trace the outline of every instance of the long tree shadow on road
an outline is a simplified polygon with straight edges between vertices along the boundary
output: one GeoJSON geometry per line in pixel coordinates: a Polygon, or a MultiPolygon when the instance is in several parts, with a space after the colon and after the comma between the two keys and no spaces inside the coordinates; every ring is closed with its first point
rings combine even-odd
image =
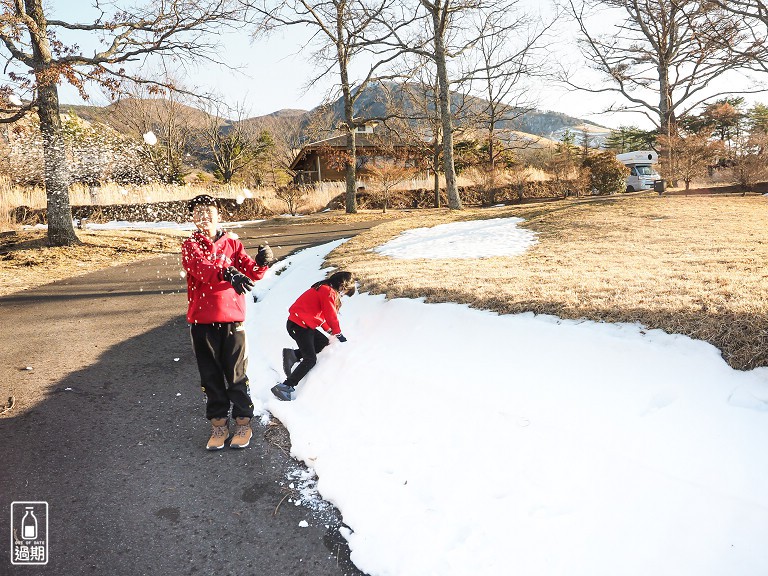
{"type": "MultiPolygon", "coordinates": [[[[45,501],[49,503],[49,564],[43,570],[51,574],[168,574],[361,575],[351,563],[336,524],[314,518],[309,510],[299,506],[277,506],[285,494],[280,484],[290,460],[284,453],[261,439],[262,428],[255,426],[256,441],[247,450],[204,451],[209,429],[205,420],[203,399],[185,320],[181,317],[105,350],[95,363],[51,384],[44,399],[27,411],[0,420],[0,509],[8,511],[12,501],[45,501]],[[299,528],[304,519],[310,526],[299,528]]],[[[11,565],[8,545],[0,546],[0,572],[26,570],[11,565]]],[[[0,521],[0,542],[10,542],[9,521],[0,521]]]]}

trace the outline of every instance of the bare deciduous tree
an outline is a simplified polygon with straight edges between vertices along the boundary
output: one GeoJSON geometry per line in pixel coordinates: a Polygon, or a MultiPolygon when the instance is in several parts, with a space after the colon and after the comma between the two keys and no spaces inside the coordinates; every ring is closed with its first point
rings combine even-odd
{"type": "Polygon", "coordinates": [[[308,191],[307,187],[300,185],[289,185],[287,186],[278,188],[275,193],[276,197],[284,202],[290,214],[294,217],[297,213],[298,207],[301,200],[307,196],[309,191],[308,191]]]}
{"type": "MultiPolygon", "coordinates": [[[[438,91],[437,78],[430,61],[417,55],[412,59],[406,59],[400,74],[408,80],[402,83],[397,94],[386,92],[387,104],[387,117],[385,121],[391,131],[410,143],[413,148],[419,150],[422,163],[432,173],[433,181],[434,207],[439,208],[441,204],[440,183],[440,174],[442,170],[442,125],[438,100],[438,91]]],[[[454,103],[455,108],[461,108],[461,103],[454,103]]],[[[454,114],[461,113],[454,109],[454,114]]]]}
{"type": "Polygon", "coordinates": [[[0,122],[14,122],[33,110],[37,114],[43,142],[45,182],[47,199],[48,241],[51,245],[70,245],[78,242],[72,223],[68,188],[70,180],[61,125],[58,86],[65,81],[77,87],[84,98],[88,96],[88,82],[95,82],[114,92],[118,91],[122,80],[130,77],[144,79],[126,67],[151,55],[214,59],[213,45],[205,41],[205,35],[239,14],[228,0],[168,0],[121,8],[115,3],[97,3],[100,15],[91,22],[76,22],[49,18],[50,10],[42,0],[15,0],[2,3],[0,10],[0,49],[8,63],[6,68],[10,82],[1,88],[8,101],[12,92],[19,92],[27,101],[20,106],[0,105],[0,122]],[[90,39],[99,39],[101,48],[88,55],[74,44],[66,45],[58,40],[62,33],[87,39],[81,44],[89,44],[90,39]]]}
{"type": "MultiPolygon", "coordinates": [[[[169,184],[182,184],[188,171],[185,159],[190,152],[194,139],[206,126],[205,114],[199,110],[190,106],[189,97],[185,91],[158,89],[150,89],[141,85],[133,85],[130,89],[130,97],[121,99],[112,109],[112,116],[117,125],[122,127],[124,131],[139,139],[150,131],[157,139],[157,143],[141,147],[142,156],[152,168],[154,178],[169,184]]],[[[171,80],[165,79],[166,84],[174,84],[171,80]]]]}
{"type": "Polygon", "coordinates": [[[302,125],[298,117],[275,119],[264,125],[263,129],[268,130],[273,140],[273,145],[269,160],[269,167],[271,175],[271,185],[277,188],[292,183],[295,173],[290,167],[306,141],[303,135],[302,125]]]}
{"type": "MultiPolygon", "coordinates": [[[[320,70],[309,82],[311,86],[337,69],[338,73],[338,85],[342,95],[344,120],[341,127],[346,135],[347,160],[344,167],[346,186],[345,204],[347,213],[356,213],[356,143],[355,132],[361,119],[355,115],[355,104],[369,83],[377,79],[378,71],[397,58],[400,52],[388,42],[390,32],[379,25],[380,19],[389,17],[392,0],[280,0],[276,3],[269,0],[263,0],[262,4],[254,6],[262,18],[261,29],[269,29],[275,26],[304,26],[313,30],[313,39],[316,43],[313,56],[320,70]],[[353,60],[365,53],[371,61],[361,79],[355,81],[352,76],[351,67],[353,60]]],[[[406,26],[402,21],[398,26],[406,26]]]]}
{"type": "Polygon", "coordinates": [[[755,185],[768,179],[768,135],[760,131],[756,131],[747,136],[743,136],[737,144],[733,160],[734,164],[732,168],[733,179],[741,188],[744,195],[754,189],[755,185]]]}
{"type": "Polygon", "coordinates": [[[239,105],[232,109],[227,109],[219,102],[208,102],[205,107],[207,114],[206,122],[199,134],[202,145],[210,152],[216,178],[227,185],[235,178],[250,173],[259,172],[258,165],[264,162],[275,146],[270,133],[265,130],[258,131],[252,123],[245,122],[247,114],[244,105],[239,105]],[[225,118],[224,113],[233,118],[225,118]]]}
{"type": "Polygon", "coordinates": [[[677,130],[677,119],[687,114],[706,100],[715,98],[723,93],[713,93],[711,82],[731,70],[748,67],[754,60],[755,52],[750,50],[735,51],[734,47],[743,45],[749,39],[744,30],[743,19],[707,0],[568,0],[566,6],[580,28],[582,52],[590,66],[602,74],[607,84],[592,88],[563,71],[562,80],[572,87],[594,93],[613,93],[619,95],[627,102],[616,109],[641,112],[649,118],[662,135],[673,136],[677,130]],[[611,30],[594,30],[589,20],[595,10],[611,9],[619,21],[611,30]]]}
{"type": "Polygon", "coordinates": [[[488,170],[494,174],[498,157],[503,151],[495,148],[496,132],[500,123],[508,123],[535,109],[535,102],[531,95],[520,83],[524,78],[541,73],[542,65],[538,65],[538,72],[534,72],[534,52],[546,31],[551,27],[552,23],[538,25],[526,14],[516,10],[518,1],[508,3],[506,10],[478,13],[476,18],[474,35],[479,39],[470,64],[466,80],[471,84],[479,84],[479,93],[484,99],[483,108],[477,112],[477,125],[486,132],[488,170]]]}
{"type": "MultiPolygon", "coordinates": [[[[485,38],[494,37],[514,28],[516,21],[502,16],[515,13],[515,0],[496,2],[489,0],[417,0],[421,13],[418,27],[412,28],[409,35],[394,33],[399,45],[408,51],[430,61],[435,70],[437,99],[440,121],[440,135],[442,139],[442,158],[449,208],[462,209],[462,203],[458,191],[454,158],[454,142],[455,112],[452,108],[453,102],[451,95],[455,84],[477,76],[485,66],[487,74],[495,75],[511,61],[505,57],[475,68],[461,68],[461,64],[467,61],[466,56],[485,38]]],[[[403,13],[415,13],[414,8],[404,1],[403,13]]]]}
{"type": "Polygon", "coordinates": [[[365,166],[381,195],[383,207],[382,212],[386,213],[388,207],[390,195],[393,189],[400,184],[413,177],[416,171],[413,167],[407,166],[402,161],[392,160],[377,160],[365,166]]]}
{"type": "Polygon", "coordinates": [[[661,158],[661,170],[665,178],[674,181],[680,178],[685,184],[685,191],[689,190],[692,180],[703,175],[707,174],[708,168],[723,154],[724,148],[722,141],[710,141],[709,131],[698,132],[685,135],[680,134],[671,137],[659,136],[659,142],[663,148],[671,151],[670,156],[661,158]],[[673,158],[673,163],[669,164],[668,157],[673,158]]]}
{"type": "MultiPolygon", "coordinates": [[[[394,89],[387,89],[387,85],[383,84],[387,106],[387,115],[384,120],[391,132],[409,143],[410,148],[420,150],[420,165],[433,173],[434,207],[439,208],[441,204],[440,181],[440,174],[444,173],[443,154],[442,120],[439,102],[439,84],[433,60],[423,54],[410,52],[404,58],[397,74],[404,82],[394,85],[394,89]]],[[[467,98],[458,89],[451,93],[451,112],[454,118],[465,120],[453,123],[454,140],[472,126],[471,98],[467,98]]]]}
{"type": "Polygon", "coordinates": [[[256,128],[262,131],[268,131],[272,138],[274,145],[269,157],[272,185],[277,188],[285,186],[294,180],[296,173],[290,168],[305,144],[326,138],[333,133],[333,124],[332,113],[327,106],[320,105],[309,114],[295,114],[287,116],[261,117],[256,128]]]}

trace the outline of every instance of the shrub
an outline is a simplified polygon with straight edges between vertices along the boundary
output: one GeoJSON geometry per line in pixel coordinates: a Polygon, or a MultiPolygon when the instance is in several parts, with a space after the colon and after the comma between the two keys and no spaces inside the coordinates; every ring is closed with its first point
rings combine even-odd
{"type": "Polygon", "coordinates": [[[583,167],[588,170],[588,181],[589,191],[598,194],[615,194],[626,190],[626,179],[629,174],[629,168],[615,158],[617,157],[611,152],[603,152],[588,157],[583,163],[583,167]]]}

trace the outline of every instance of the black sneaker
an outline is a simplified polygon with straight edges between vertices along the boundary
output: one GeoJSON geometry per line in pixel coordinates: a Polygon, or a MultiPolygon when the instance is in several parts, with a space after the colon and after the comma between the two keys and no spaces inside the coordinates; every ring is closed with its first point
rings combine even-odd
{"type": "Polygon", "coordinates": [[[283,363],[283,367],[286,377],[290,376],[292,368],[298,361],[297,356],[294,349],[282,349],[283,363]]]}
{"type": "Polygon", "coordinates": [[[295,391],[294,387],[284,383],[280,383],[272,387],[271,391],[279,400],[284,401],[292,401],[292,395],[295,391]]]}

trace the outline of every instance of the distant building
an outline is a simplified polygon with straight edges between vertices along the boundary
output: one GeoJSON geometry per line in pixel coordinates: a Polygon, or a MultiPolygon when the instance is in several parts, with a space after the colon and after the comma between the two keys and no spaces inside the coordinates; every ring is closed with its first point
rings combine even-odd
{"type": "MultiPolygon", "coordinates": [[[[325,181],[341,181],[345,180],[344,163],[347,145],[345,134],[306,144],[298,153],[290,166],[290,170],[294,172],[294,183],[299,184],[308,184],[325,181]]],[[[366,166],[379,161],[402,162],[406,165],[416,166],[423,150],[423,145],[405,142],[391,136],[387,137],[373,133],[377,123],[368,122],[355,128],[356,152],[356,171],[358,178],[365,179],[367,173],[366,166]]]]}

